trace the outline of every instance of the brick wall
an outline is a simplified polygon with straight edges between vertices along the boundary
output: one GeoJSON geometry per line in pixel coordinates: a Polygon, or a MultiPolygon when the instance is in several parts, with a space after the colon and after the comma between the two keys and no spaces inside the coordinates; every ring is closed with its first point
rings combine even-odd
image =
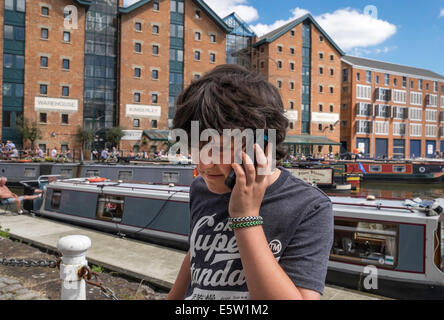
{"type": "Polygon", "coordinates": [[[295,31],[294,35],[289,31],[268,45],[268,81],[278,88],[278,80],[282,85],[279,89],[285,110],[297,111],[298,115],[298,121],[293,121],[293,129],[289,128],[288,134],[292,135],[301,134],[301,128],[300,124],[301,118],[301,84],[302,78],[301,74],[302,70],[302,24],[301,24],[292,29],[295,31]],[[292,62],[295,69],[289,68],[292,62]],[[295,49],[293,55],[290,50],[291,48],[295,49]],[[293,109],[291,109],[291,102],[293,102],[293,109]],[[283,65],[279,69],[279,64],[283,65]],[[292,90],[291,82],[294,86],[292,90]]]}
{"type": "Polygon", "coordinates": [[[427,153],[426,146],[427,141],[435,141],[436,145],[436,150],[440,150],[440,143],[439,130],[440,122],[439,118],[440,106],[440,83],[438,83],[438,90],[434,92],[434,81],[423,79],[423,86],[421,90],[419,87],[419,81],[420,77],[414,77],[405,75],[405,87],[403,83],[403,75],[394,74],[387,72],[372,71],[370,83],[366,78],[366,69],[355,67],[351,67],[347,64],[343,62],[343,68],[349,69],[349,82],[342,85],[348,87],[351,93],[351,97],[345,94],[342,95],[342,103],[347,105],[347,109],[342,111],[341,118],[350,122],[349,125],[340,136],[348,142],[348,151],[352,151],[356,146],[356,138],[368,138],[370,141],[370,155],[373,156],[376,151],[376,139],[387,139],[388,145],[388,157],[392,157],[393,153],[394,139],[398,139],[405,140],[405,153],[406,157],[410,157],[410,140],[421,140],[421,154],[416,156],[425,157],[427,153]],[[422,110],[422,120],[417,121],[409,119],[402,120],[394,119],[392,114],[387,118],[376,117],[374,112],[376,104],[388,105],[392,108],[394,106],[406,107],[408,110],[412,108],[417,108],[422,110]],[[405,91],[406,97],[406,103],[394,102],[393,92],[390,101],[380,101],[375,95],[376,88],[386,88],[392,91],[395,90],[405,91]],[[356,134],[357,120],[371,120],[373,126],[371,134],[356,134]],[[372,116],[368,117],[358,116],[356,106],[359,102],[372,103],[372,116]],[[357,85],[371,86],[371,100],[361,99],[357,97],[357,85]],[[388,134],[376,134],[375,129],[375,121],[388,122],[388,134]],[[406,123],[406,134],[403,136],[394,135],[393,132],[394,123],[406,123]],[[422,100],[420,105],[413,105],[410,100],[410,92],[415,92],[422,93],[422,100]],[[429,93],[437,96],[437,107],[426,107],[426,97],[429,93]],[[411,136],[410,131],[410,124],[421,124],[422,128],[421,136],[411,136]],[[426,137],[426,125],[435,125],[437,133],[435,137],[426,137]],[[426,121],[426,110],[436,110],[436,121],[426,121]],[[385,85],[385,74],[389,74],[389,84],[385,85]],[[413,81],[413,87],[410,86],[413,81]]]}
{"type": "MultiPolygon", "coordinates": [[[[311,63],[312,67],[311,74],[311,113],[316,113],[321,117],[329,117],[334,113],[339,118],[341,107],[341,55],[321,32],[312,24],[311,26],[312,50],[311,63]],[[323,88],[321,94],[319,86],[323,88]],[[323,56],[321,60],[320,56],[321,52],[323,56]],[[322,111],[319,109],[322,104],[322,111]]],[[[341,122],[318,122],[312,120],[311,127],[311,135],[316,136],[326,136],[327,138],[336,142],[340,142],[340,136],[341,122]]],[[[325,146],[320,150],[314,151],[323,154],[329,153],[329,146],[325,146]]],[[[335,153],[340,152],[340,147],[336,146],[331,150],[335,153]]]]}
{"type": "Polygon", "coordinates": [[[194,74],[203,75],[218,65],[226,63],[226,33],[192,0],[185,0],[185,22],[184,39],[185,43],[184,48],[184,87],[188,86],[194,78],[194,74]],[[195,60],[195,51],[200,51],[200,61],[195,60]],[[201,37],[200,41],[195,40],[195,32],[200,32],[201,37]],[[210,54],[215,53],[215,62],[210,62],[210,54]],[[210,35],[216,35],[216,40],[213,44],[210,40],[210,35]],[[196,11],[200,11],[200,18],[196,18],[196,11]]]}
{"type": "MultiPolygon", "coordinates": [[[[144,130],[153,129],[150,118],[135,118],[126,116],[126,104],[135,104],[157,106],[161,106],[161,117],[156,128],[164,130],[168,128],[169,59],[170,13],[170,1],[160,1],[159,11],[154,11],[152,2],[145,5],[128,14],[123,14],[121,22],[121,41],[120,48],[121,52],[120,81],[120,126],[127,130],[144,130]],[[142,53],[135,52],[135,42],[141,43],[142,53]],[[135,78],[135,68],[141,68],[141,78],[135,78]],[[134,92],[140,93],[140,103],[134,102],[134,92]],[[158,70],[158,80],[152,79],[152,70],[158,70]],[[153,25],[159,26],[159,34],[153,33],[153,25]],[[141,31],[136,31],[135,26],[136,22],[142,25],[141,31]],[[153,54],[153,46],[158,46],[159,54],[153,54]],[[134,127],[134,119],[139,119],[140,127],[134,127]],[[156,104],[152,99],[153,95],[158,95],[158,100],[156,104]]],[[[121,148],[125,150],[131,150],[137,141],[122,141],[121,148]]]]}
{"type": "Polygon", "coordinates": [[[65,29],[63,9],[68,5],[74,5],[73,1],[65,0],[43,0],[41,1],[28,1],[26,11],[26,38],[25,61],[25,91],[24,116],[31,121],[37,121],[42,132],[42,138],[35,144],[46,144],[47,148],[57,147],[60,151],[61,144],[68,144],[70,148],[76,147],[75,136],[78,126],[83,126],[84,62],[85,22],[85,8],[76,5],[78,9],[78,29],[65,29]],[[62,111],[47,112],[47,124],[40,123],[40,113],[35,111],[35,97],[45,96],[49,98],[66,99],[78,99],[78,111],[69,115],[68,124],[62,124],[62,111]],[[49,40],[41,40],[41,28],[49,28],[49,40]],[[62,70],[62,59],[70,59],[70,67],[68,71],[62,70]],[[40,59],[42,55],[48,57],[48,68],[41,67],[40,59]],[[40,95],[40,84],[47,84],[48,95],[40,95]],[[49,16],[42,16],[41,11],[41,5],[49,6],[49,16]],[[70,31],[70,42],[65,43],[63,37],[63,31],[70,31]],[[69,97],[62,96],[62,86],[69,86],[69,97]]]}

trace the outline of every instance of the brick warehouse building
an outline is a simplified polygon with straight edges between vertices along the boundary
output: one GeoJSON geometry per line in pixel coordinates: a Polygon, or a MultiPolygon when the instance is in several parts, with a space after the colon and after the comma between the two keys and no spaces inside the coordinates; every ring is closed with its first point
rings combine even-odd
{"type": "Polygon", "coordinates": [[[307,14],[263,36],[253,43],[251,67],[264,76],[280,90],[287,116],[290,122],[290,126],[286,141],[292,152],[311,154],[315,153],[324,154],[331,152],[339,153],[340,127],[339,123],[341,98],[340,94],[341,78],[341,58],[344,54],[341,50],[309,14],[307,14]]]}
{"type": "Polygon", "coordinates": [[[350,152],[356,149],[371,157],[405,158],[426,157],[433,157],[436,151],[444,151],[444,77],[431,71],[373,60],[348,56],[344,56],[342,66],[342,86],[341,139],[342,147],[350,152]]]}
{"type": "MultiPolygon", "coordinates": [[[[126,130],[121,147],[128,150],[139,144],[145,131],[145,137],[151,138],[153,128],[164,134],[175,113],[175,102],[183,87],[218,64],[226,63],[226,35],[231,29],[202,0],[142,0],[129,7],[122,7],[118,0],[47,0],[41,1],[5,0],[1,16],[4,34],[0,38],[0,46],[3,59],[7,64],[1,66],[2,78],[2,140],[13,140],[17,145],[21,145],[21,138],[15,127],[15,120],[21,116],[37,123],[43,134],[36,143],[45,149],[78,147],[74,138],[79,126],[94,130],[98,135],[103,134],[104,129],[119,125],[126,130]]],[[[162,139],[157,133],[152,148],[161,147],[166,143],[166,135],[162,139]]]]}

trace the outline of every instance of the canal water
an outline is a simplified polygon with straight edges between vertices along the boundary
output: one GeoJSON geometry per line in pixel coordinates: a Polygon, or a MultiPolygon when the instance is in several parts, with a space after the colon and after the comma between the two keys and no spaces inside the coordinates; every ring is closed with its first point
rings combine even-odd
{"type": "Polygon", "coordinates": [[[430,200],[438,198],[444,198],[444,183],[416,184],[396,182],[363,182],[359,191],[352,191],[352,195],[358,195],[362,196],[373,195],[378,198],[393,198],[412,199],[417,197],[430,200]]]}

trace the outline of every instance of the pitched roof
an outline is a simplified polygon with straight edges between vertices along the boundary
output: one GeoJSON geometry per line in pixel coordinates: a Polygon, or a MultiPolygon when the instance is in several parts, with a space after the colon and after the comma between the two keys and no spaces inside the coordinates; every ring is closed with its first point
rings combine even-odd
{"type": "Polygon", "coordinates": [[[252,30],[248,24],[244,21],[234,12],[232,12],[232,13],[224,18],[223,19],[224,21],[228,26],[232,28],[232,30],[229,34],[236,35],[250,37],[254,37],[255,35],[254,31],[252,30]]]}
{"type": "Polygon", "coordinates": [[[84,5],[89,6],[91,5],[91,0],[76,0],[74,1],[80,4],[80,5],[84,5]]]}
{"type": "Polygon", "coordinates": [[[342,61],[351,65],[361,67],[373,69],[378,70],[387,71],[409,75],[417,77],[430,78],[435,80],[444,81],[444,76],[428,70],[419,68],[402,65],[386,62],[364,58],[352,56],[347,55],[347,56],[342,57],[342,61]]]}
{"type": "Polygon", "coordinates": [[[252,46],[256,47],[264,43],[270,43],[274,41],[298,25],[308,20],[312,23],[333,46],[343,57],[345,54],[340,48],[330,37],[309,13],[305,15],[286,24],[282,26],[259,38],[257,42],[252,46]]]}
{"type": "MultiPolygon", "coordinates": [[[[209,15],[212,20],[227,33],[228,33],[232,30],[203,0],[193,0],[205,13],[209,15]]],[[[141,7],[146,4],[150,3],[153,0],[139,0],[139,1],[127,7],[119,7],[119,11],[120,13],[125,14],[129,13],[141,7]]]]}

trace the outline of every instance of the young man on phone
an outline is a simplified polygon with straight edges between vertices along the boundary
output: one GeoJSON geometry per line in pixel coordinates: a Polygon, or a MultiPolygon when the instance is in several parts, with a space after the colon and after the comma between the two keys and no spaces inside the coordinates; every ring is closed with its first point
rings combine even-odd
{"type": "MultiPolygon", "coordinates": [[[[189,240],[190,248],[184,260],[175,283],[166,299],[253,299],[260,300],[319,299],[324,290],[328,259],[333,239],[333,218],[331,201],[323,192],[292,176],[290,172],[281,167],[271,170],[270,155],[275,153],[277,162],[284,157],[282,147],[288,125],[281,98],[277,89],[261,76],[236,65],[221,65],[189,85],[179,97],[177,103],[178,108],[173,123],[174,129],[184,129],[191,137],[191,123],[198,120],[200,133],[206,129],[214,129],[222,136],[224,129],[254,129],[275,130],[275,145],[269,141],[264,151],[258,144],[254,144],[254,155],[258,165],[253,164],[251,157],[242,148],[238,155],[242,160],[242,165],[233,161],[236,148],[228,149],[231,154],[232,163],[200,161],[196,164],[199,176],[192,184],[190,192],[191,223],[189,240]],[[231,190],[225,182],[233,169],[235,174],[235,184],[231,190]]],[[[222,153],[228,152],[221,137],[220,141],[222,153]]]]}

